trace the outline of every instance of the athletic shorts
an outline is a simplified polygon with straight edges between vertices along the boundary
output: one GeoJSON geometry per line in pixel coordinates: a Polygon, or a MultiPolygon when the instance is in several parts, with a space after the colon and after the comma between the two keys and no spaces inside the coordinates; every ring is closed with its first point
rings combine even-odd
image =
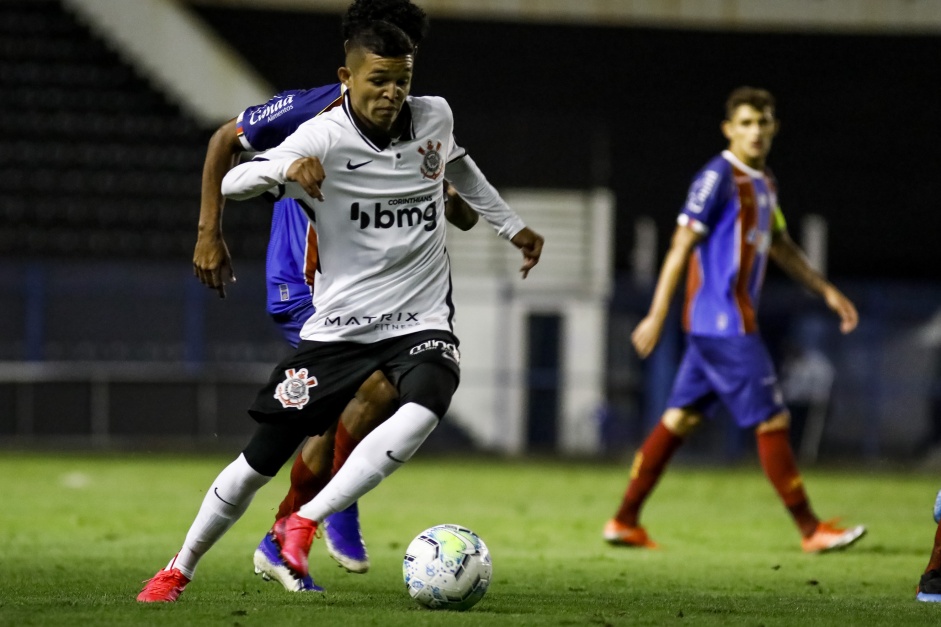
{"type": "Polygon", "coordinates": [[[771,358],[758,333],[731,337],[687,336],[687,347],[678,371],[668,404],[672,408],[689,408],[698,410],[708,417],[714,416],[720,402],[728,409],[736,423],[743,428],[753,427],[779,413],[786,411],[782,394],[771,358]]]}
{"type": "Polygon", "coordinates": [[[284,337],[292,347],[297,348],[300,342],[300,331],[308,319],[315,313],[315,309],[310,299],[305,299],[299,304],[288,310],[271,314],[272,318],[279,327],[284,337]]]}
{"type": "Polygon", "coordinates": [[[460,379],[458,340],[454,335],[446,331],[431,330],[418,332],[373,343],[301,341],[294,353],[276,366],[268,382],[259,392],[248,413],[258,422],[276,423],[286,421],[302,421],[308,435],[321,435],[337,418],[365,380],[377,370],[382,371],[396,389],[402,376],[421,363],[439,363],[460,379]]]}

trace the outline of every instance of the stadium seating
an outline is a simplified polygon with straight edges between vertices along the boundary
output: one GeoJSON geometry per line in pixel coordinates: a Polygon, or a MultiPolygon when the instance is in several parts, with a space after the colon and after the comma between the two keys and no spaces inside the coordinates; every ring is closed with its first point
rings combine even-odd
{"type": "MultiPolygon", "coordinates": [[[[10,0],[0,3],[0,135],[5,139],[0,145],[0,255],[17,258],[98,258],[189,259],[194,242],[202,163],[210,130],[199,127],[54,0],[10,0]]],[[[243,211],[226,222],[227,238],[234,254],[263,254],[269,219],[266,211],[243,211]]]]}

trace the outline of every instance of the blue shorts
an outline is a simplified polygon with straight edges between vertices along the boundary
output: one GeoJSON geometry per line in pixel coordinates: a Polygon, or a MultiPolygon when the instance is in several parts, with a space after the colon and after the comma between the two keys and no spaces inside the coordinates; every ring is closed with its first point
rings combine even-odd
{"type": "Polygon", "coordinates": [[[687,346],[668,403],[669,408],[686,408],[698,410],[708,417],[714,416],[720,402],[728,409],[736,423],[743,428],[753,427],[786,410],[774,366],[765,346],[758,333],[741,336],[721,337],[687,335],[687,346]]]}
{"type": "Polygon", "coordinates": [[[284,337],[292,347],[296,348],[300,342],[300,332],[306,321],[315,313],[315,309],[310,299],[305,299],[304,301],[290,309],[276,313],[272,313],[271,317],[278,325],[284,337]]]}

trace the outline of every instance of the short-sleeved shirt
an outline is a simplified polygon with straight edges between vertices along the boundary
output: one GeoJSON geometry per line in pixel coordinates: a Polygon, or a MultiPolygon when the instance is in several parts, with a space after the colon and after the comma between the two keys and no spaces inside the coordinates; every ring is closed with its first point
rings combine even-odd
{"type": "Polygon", "coordinates": [[[744,164],[728,150],[713,158],[695,177],[677,222],[703,235],[703,239],[695,248],[689,262],[685,303],[683,313],[683,328],[689,334],[707,336],[735,336],[757,332],[756,311],[764,278],[773,233],[786,227],[778,204],[777,186],[769,170],[759,171],[744,164]]]}
{"type": "MultiPolygon", "coordinates": [[[[311,314],[312,289],[318,254],[317,233],[301,206],[294,199],[283,199],[274,203],[271,230],[266,259],[267,311],[281,326],[286,338],[294,346],[299,340],[298,332],[303,323],[311,314]]],[[[281,92],[264,103],[247,108],[236,118],[236,132],[244,150],[253,152],[264,151],[279,145],[304,122],[342,103],[342,86],[337,83],[305,90],[292,90],[281,92]]]]}

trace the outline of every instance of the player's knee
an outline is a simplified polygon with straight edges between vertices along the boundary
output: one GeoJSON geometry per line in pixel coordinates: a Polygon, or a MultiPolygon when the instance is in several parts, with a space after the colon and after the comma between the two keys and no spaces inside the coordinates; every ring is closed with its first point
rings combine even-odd
{"type": "Polygon", "coordinates": [[[377,371],[370,376],[357,391],[353,399],[344,412],[350,414],[356,414],[357,420],[364,422],[380,421],[386,418],[392,413],[398,397],[398,393],[396,389],[381,372],[377,371]]]}
{"type": "Polygon", "coordinates": [[[396,388],[391,384],[382,372],[376,371],[361,385],[355,396],[356,400],[361,403],[366,404],[387,405],[393,401],[398,395],[396,388]]]}
{"type": "Polygon", "coordinates": [[[415,403],[432,411],[439,419],[444,416],[449,406],[453,395],[457,388],[458,382],[456,375],[449,369],[441,365],[433,363],[423,363],[417,365],[404,375],[399,382],[400,404],[404,405],[408,403],[415,403]]]}
{"type": "Polygon", "coordinates": [[[243,456],[250,467],[261,475],[271,477],[275,476],[284,463],[293,456],[295,451],[305,436],[303,432],[290,426],[267,423],[260,423],[248,444],[242,452],[243,456]]]}
{"type": "Polygon", "coordinates": [[[392,414],[397,405],[398,392],[381,372],[377,371],[364,382],[342,413],[341,420],[349,433],[362,437],[392,414]]]}
{"type": "Polygon", "coordinates": [[[696,429],[700,424],[702,420],[702,416],[700,413],[682,409],[668,409],[664,414],[662,418],[662,422],[667,429],[672,433],[678,436],[686,436],[696,429]]]}
{"type": "Polygon", "coordinates": [[[790,422],[790,416],[789,412],[785,411],[779,413],[764,421],[758,424],[755,432],[759,434],[777,430],[780,430],[789,428],[790,422]]]}

